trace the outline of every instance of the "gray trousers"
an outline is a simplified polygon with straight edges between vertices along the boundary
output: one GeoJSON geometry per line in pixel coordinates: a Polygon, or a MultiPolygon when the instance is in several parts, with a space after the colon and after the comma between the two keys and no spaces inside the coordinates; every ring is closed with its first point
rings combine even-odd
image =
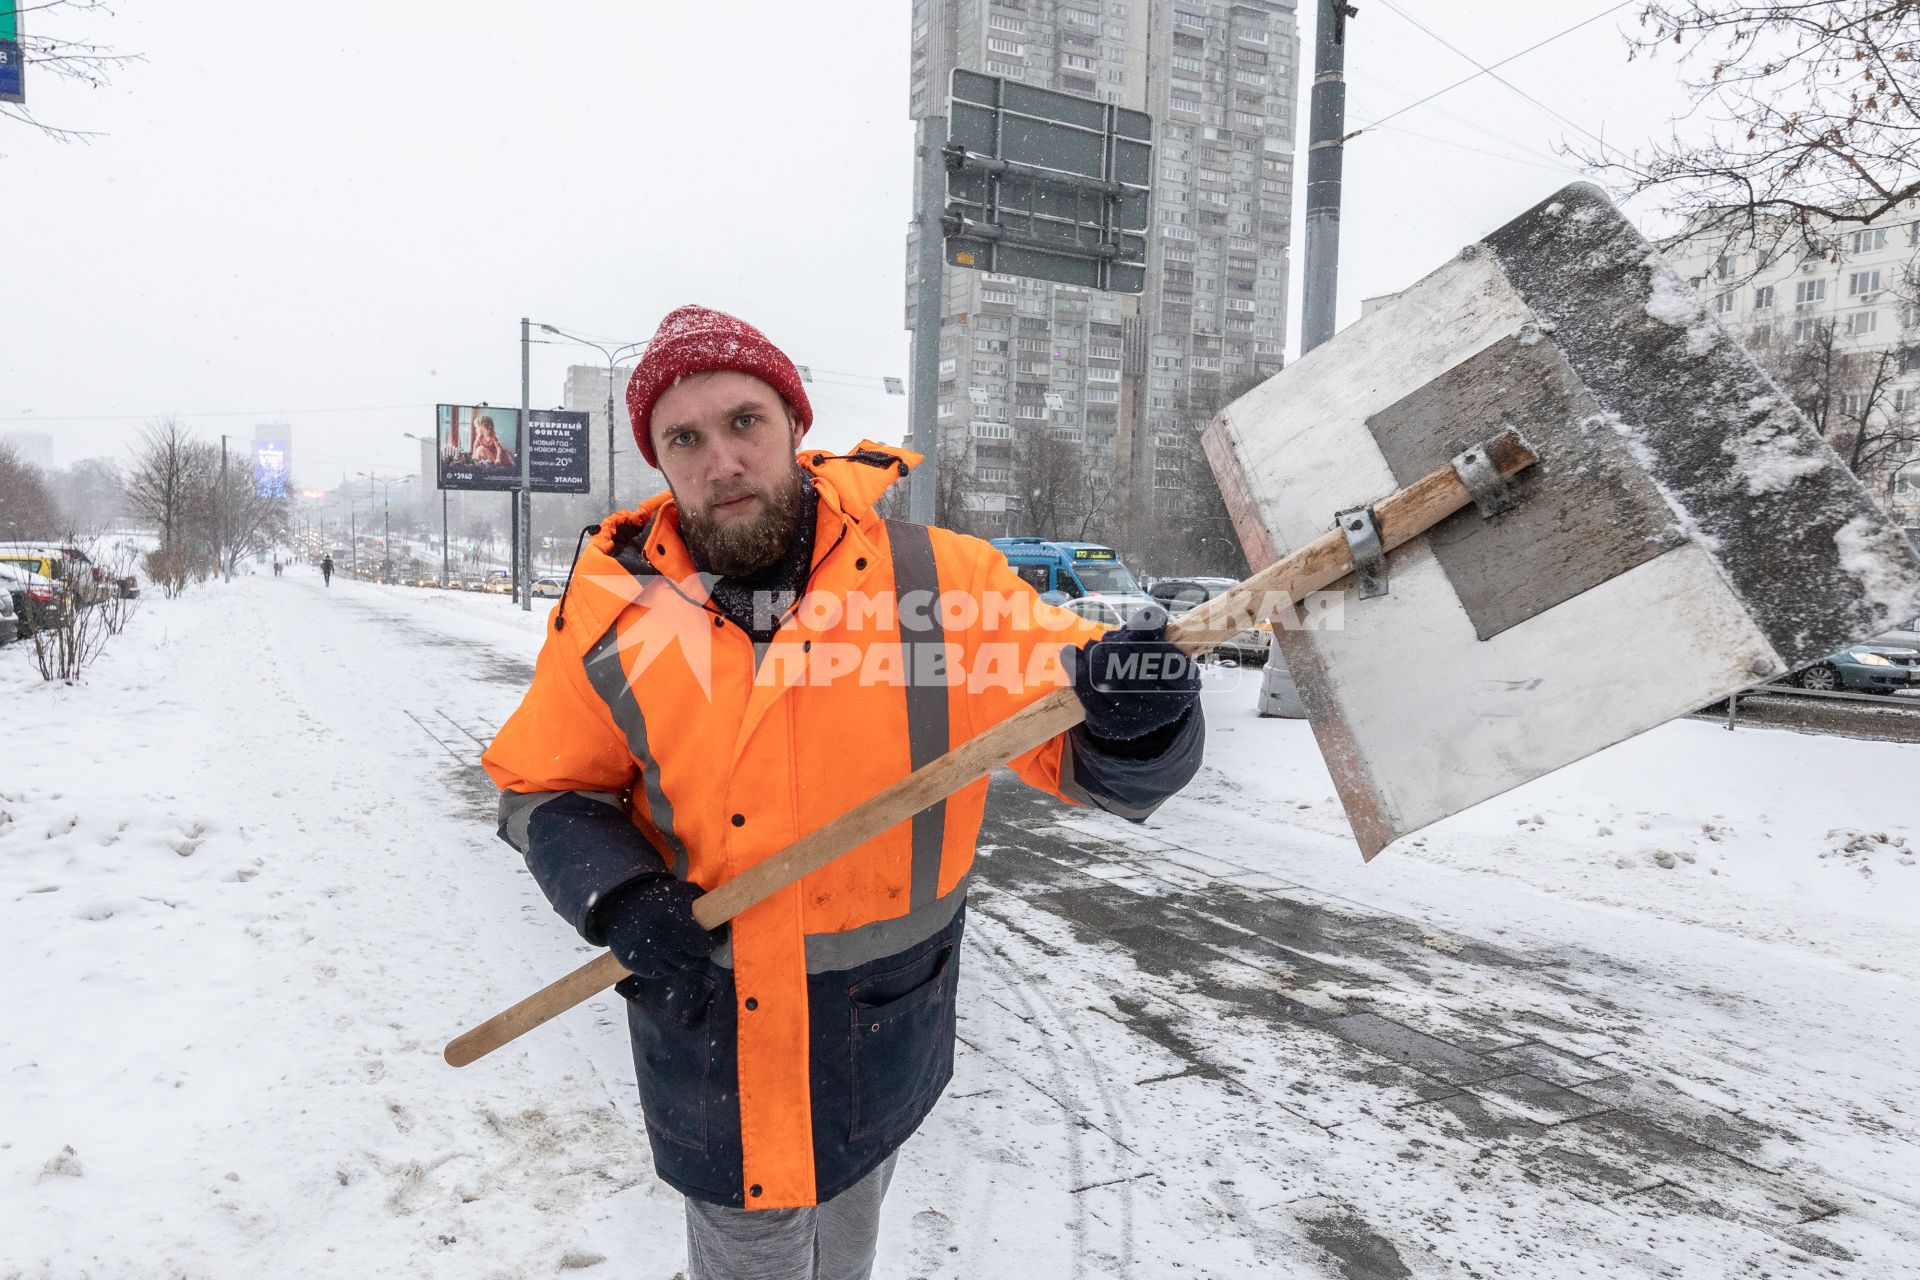
{"type": "Polygon", "coordinates": [[[898,1156],[897,1150],[860,1181],[823,1204],[807,1208],[750,1211],[687,1199],[689,1280],[868,1280],[876,1252],[880,1211],[898,1156]]]}

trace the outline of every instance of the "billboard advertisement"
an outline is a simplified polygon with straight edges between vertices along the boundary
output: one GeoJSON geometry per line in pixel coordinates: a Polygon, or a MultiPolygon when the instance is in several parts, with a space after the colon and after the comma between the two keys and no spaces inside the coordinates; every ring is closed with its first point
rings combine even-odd
{"type": "MultiPolygon", "coordinates": [[[[519,487],[523,437],[519,409],[474,405],[437,405],[437,440],[440,489],[512,491],[519,487]]],[[[526,443],[530,449],[529,465],[531,489],[538,492],[579,493],[589,492],[588,414],[554,410],[530,411],[526,443]]]]}
{"type": "Polygon", "coordinates": [[[254,447],[254,464],[256,496],[270,498],[284,498],[288,496],[288,466],[286,449],[281,443],[270,441],[256,441],[254,447]]]}
{"type": "Polygon", "coordinates": [[[0,102],[24,102],[23,76],[24,68],[24,52],[19,39],[17,0],[0,0],[0,102]]]}
{"type": "Polygon", "coordinates": [[[589,414],[557,410],[531,410],[529,414],[529,432],[531,487],[540,492],[585,494],[590,491],[589,414]]]}

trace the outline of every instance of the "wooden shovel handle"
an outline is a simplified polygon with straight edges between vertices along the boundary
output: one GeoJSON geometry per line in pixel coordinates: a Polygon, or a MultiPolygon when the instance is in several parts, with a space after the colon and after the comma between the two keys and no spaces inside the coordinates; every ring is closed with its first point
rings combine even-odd
{"type": "MultiPolygon", "coordinates": [[[[1070,686],[1055,690],[698,899],[692,911],[702,927],[715,928],[824,865],[1084,720],[1084,709],[1070,686]]],[[[1208,651],[1246,627],[1246,618],[1265,619],[1281,601],[1295,602],[1338,581],[1353,570],[1345,535],[1334,529],[1251,577],[1223,595],[1184,614],[1169,626],[1168,637],[1192,656],[1208,651]]],[[[453,1040],[445,1047],[444,1059],[456,1068],[468,1064],[619,981],[627,972],[606,953],[453,1040]]],[[[1391,551],[1469,504],[1473,499],[1450,465],[1439,469],[1373,506],[1383,546],[1391,551]]],[[[1482,446],[1503,476],[1511,476],[1537,460],[1515,431],[1508,430],[1482,446]]]]}

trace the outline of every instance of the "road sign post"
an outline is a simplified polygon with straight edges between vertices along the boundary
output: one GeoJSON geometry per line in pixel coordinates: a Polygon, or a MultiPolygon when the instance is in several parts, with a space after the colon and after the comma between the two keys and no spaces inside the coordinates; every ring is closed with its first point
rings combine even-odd
{"type": "Polygon", "coordinates": [[[937,387],[944,267],[950,265],[1120,293],[1144,291],[1151,170],[1151,116],[1111,104],[956,68],[952,76],[947,118],[928,116],[920,120],[920,180],[916,211],[919,239],[916,272],[911,439],[924,460],[910,476],[909,514],[918,522],[934,521],[939,464],[937,387]],[[941,208],[941,173],[947,199],[941,208]]]}

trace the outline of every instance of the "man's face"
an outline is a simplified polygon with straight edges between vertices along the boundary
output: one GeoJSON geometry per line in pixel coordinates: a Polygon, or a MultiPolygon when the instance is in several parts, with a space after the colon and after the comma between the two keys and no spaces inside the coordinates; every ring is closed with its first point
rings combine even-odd
{"type": "Polygon", "coordinates": [[[656,400],[649,425],[653,446],[680,512],[682,533],[721,576],[741,576],[772,564],[785,551],[797,526],[804,489],[795,456],[803,432],[773,388],[757,377],[734,371],[718,371],[684,378],[656,400]]]}

